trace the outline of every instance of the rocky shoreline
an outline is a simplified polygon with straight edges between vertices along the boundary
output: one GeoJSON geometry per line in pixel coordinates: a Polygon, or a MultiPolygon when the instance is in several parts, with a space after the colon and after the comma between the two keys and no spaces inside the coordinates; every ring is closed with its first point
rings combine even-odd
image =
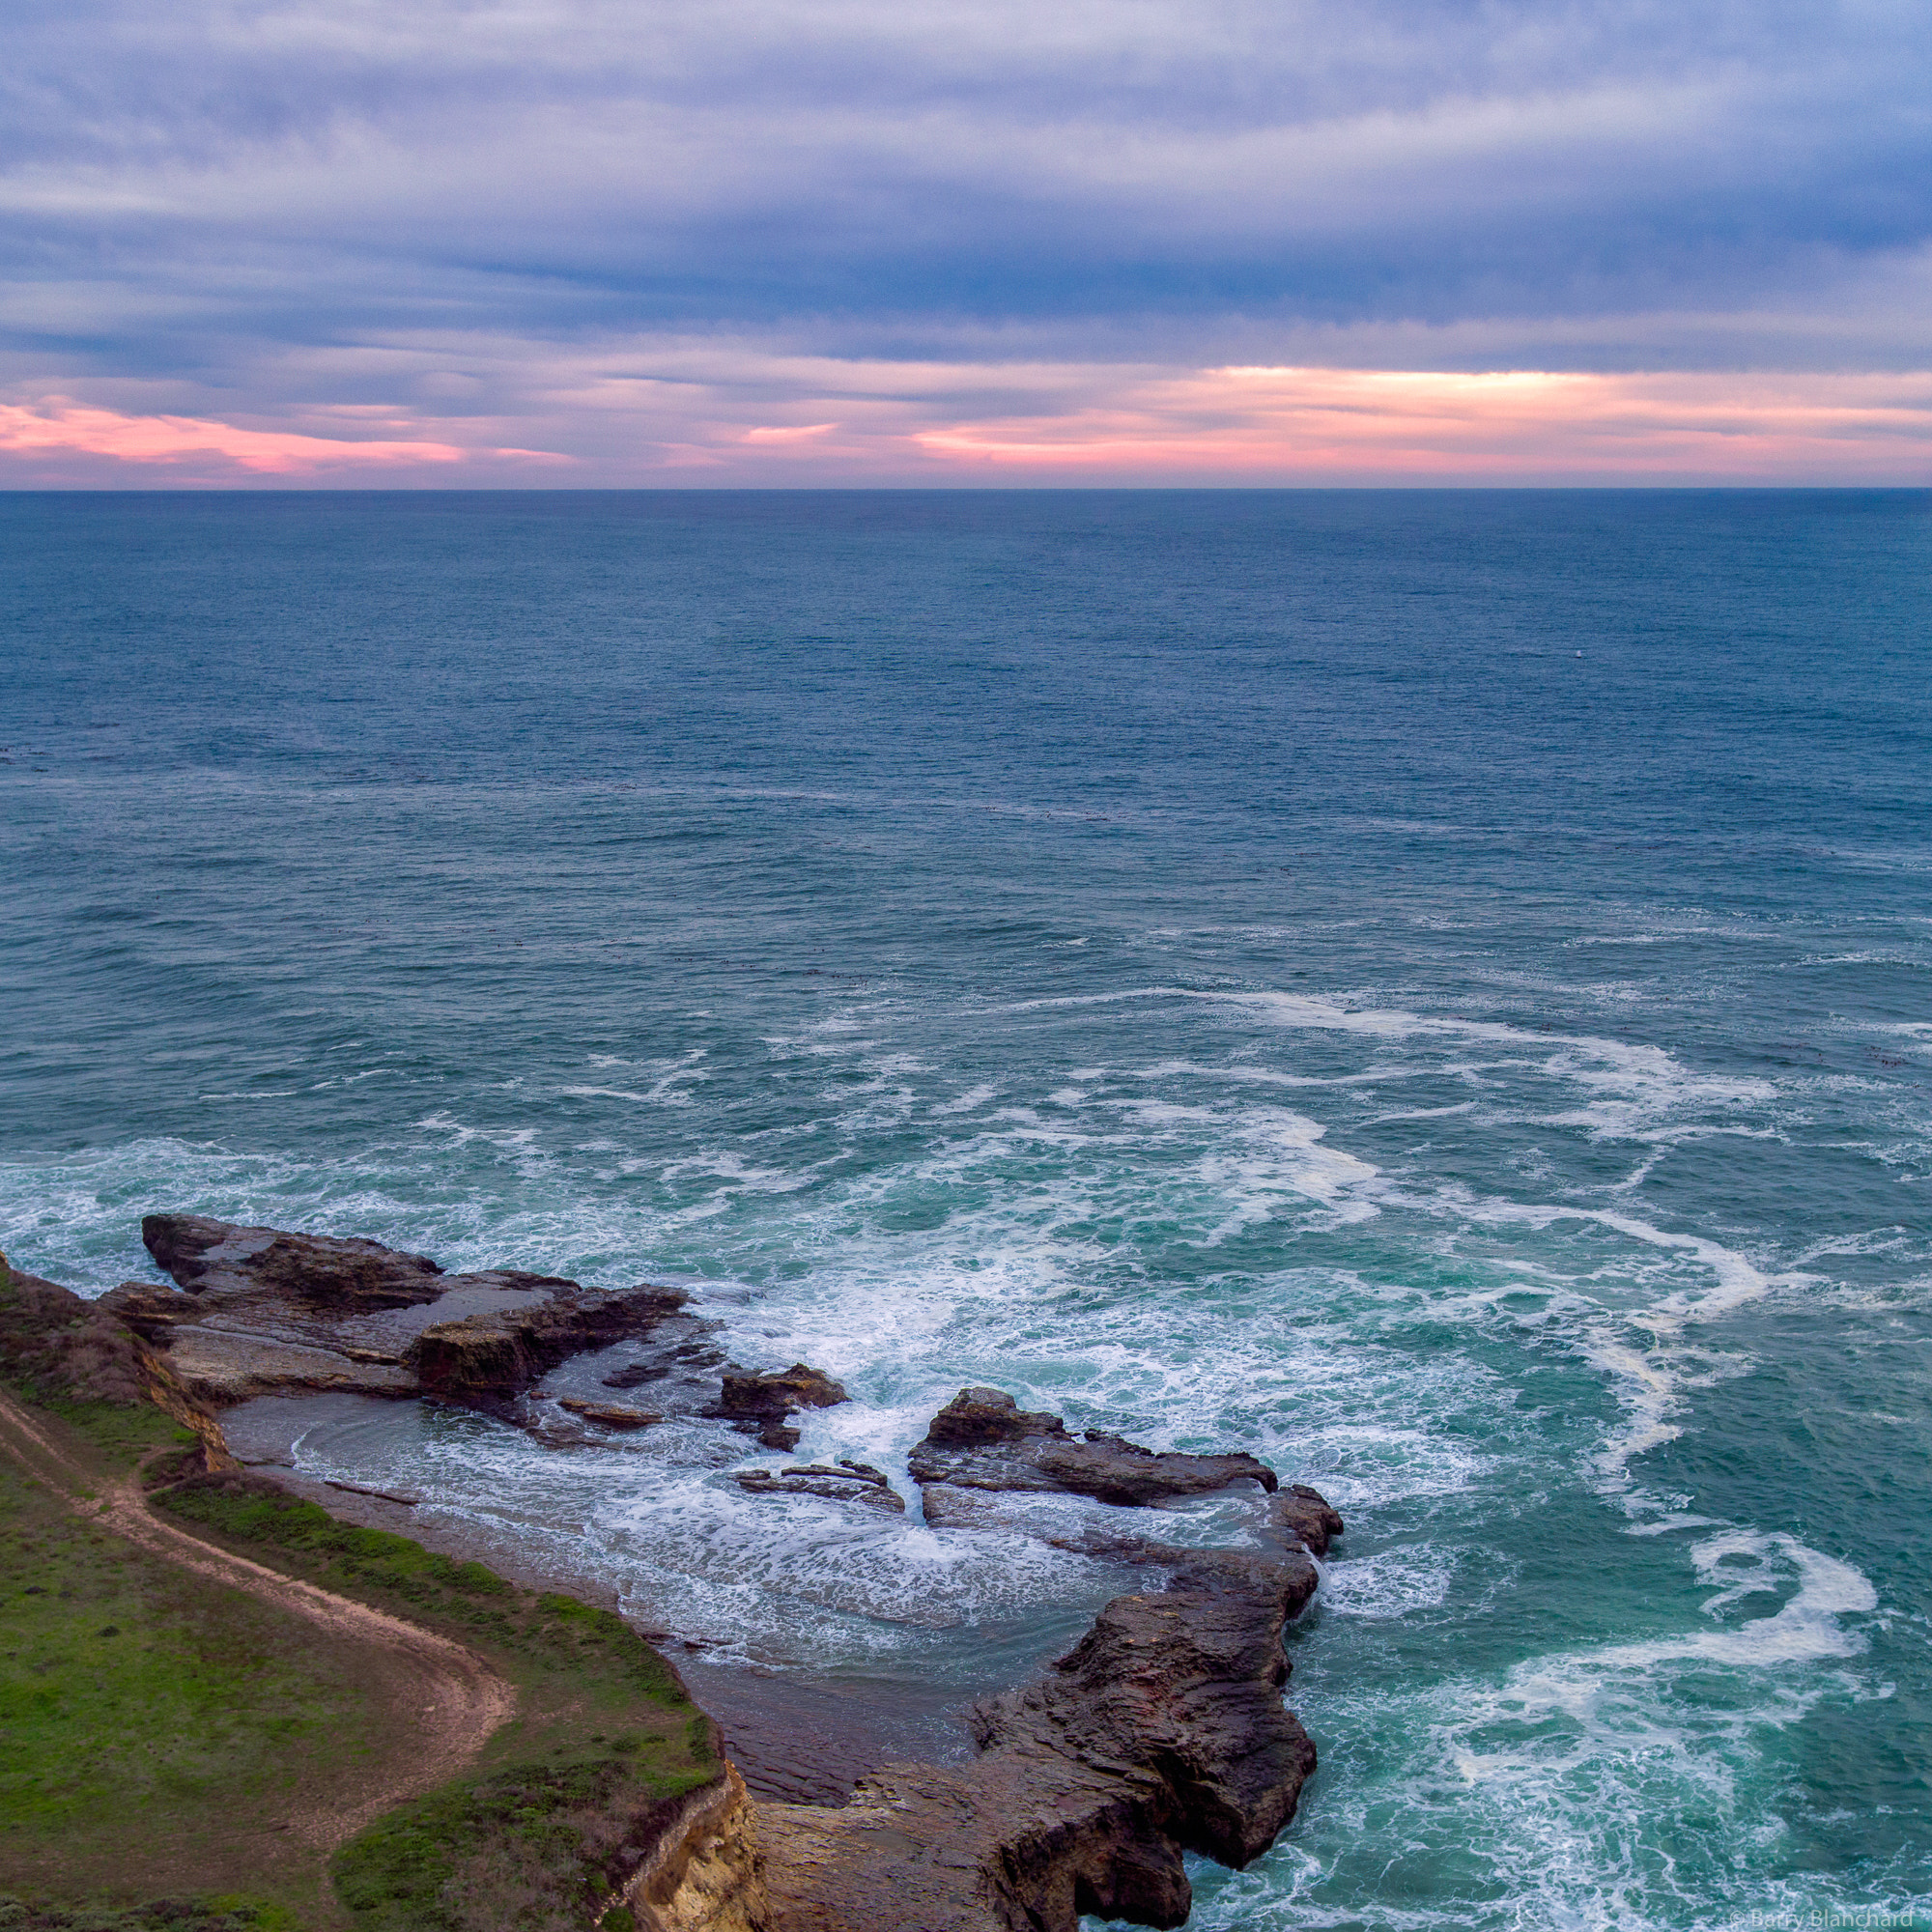
{"type": "MultiPolygon", "coordinates": [[[[1282,1633],[1317,1590],[1317,1557],[1343,1526],[1324,1499],[1246,1454],[1160,1454],[1103,1431],[1072,1435],[1059,1416],[1024,1410],[1003,1390],[968,1387],[941,1409],[906,1463],[929,1526],[1013,1530],[1143,1573],[1143,1587],[1107,1602],[1085,1636],[1039,1679],[974,1704],[967,1719],[975,1755],[961,1763],[895,1762],[871,1767],[840,1804],[788,1802],[731,1787],[677,1823],[680,1850],[644,1861],[629,1901],[638,1923],[731,1932],[1074,1931],[1083,1913],[1178,1927],[1192,1903],[1181,1854],[1191,1850],[1239,1867],[1264,1851],[1293,1815],[1316,1749],[1281,1698],[1289,1672],[1282,1633]],[[1236,1487],[1267,1495],[1259,1547],[1202,1550],[1113,1529],[1108,1519],[1236,1487]],[[688,1897],[687,1867],[704,1880],[688,1897]]],[[[448,1275],[432,1260],[371,1242],[162,1213],[144,1218],[143,1241],[176,1288],[129,1282],[92,1303],[87,1321],[138,1338],[153,1392],[205,1414],[268,1395],[349,1394],[468,1405],[560,1443],[653,1428],[667,1400],[782,1452],[798,1446],[794,1412],[845,1401],[840,1385],[802,1362],[770,1374],[724,1362],[707,1323],[679,1290],[646,1284],[614,1293],[508,1268],[448,1275]],[[571,1397],[537,1405],[531,1391],[560,1362],[622,1343],[624,1360],[601,1380],[616,1393],[649,1388],[653,1406],[571,1397]]],[[[746,1495],[812,1497],[897,1516],[907,1507],[886,1471],[851,1460],[730,1471],[746,1495]]],[[[342,1504],[409,1509],[411,1496],[337,1484],[342,1504]]]]}

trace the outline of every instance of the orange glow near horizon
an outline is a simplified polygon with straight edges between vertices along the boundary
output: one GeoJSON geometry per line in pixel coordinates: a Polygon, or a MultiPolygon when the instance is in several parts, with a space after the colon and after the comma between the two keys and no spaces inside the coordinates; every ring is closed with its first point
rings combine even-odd
{"type": "Polygon", "coordinates": [[[1450,480],[1535,475],[1734,475],[1741,480],[1796,480],[1812,473],[1932,481],[1932,375],[1747,375],[1382,371],[1289,367],[1230,367],[1134,384],[1113,404],[1059,416],[954,424],[919,433],[919,445],[943,461],[1042,470],[1116,468],[1175,472],[1269,473],[1316,479],[1327,472],[1450,480]]]}
{"type": "Polygon", "coordinates": [[[780,357],[742,349],[711,353],[677,385],[575,384],[537,393],[486,430],[527,434],[580,454],[461,444],[441,438],[486,431],[482,418],[431,424],[374,406],[330,412],[391,433],[382,441],[234,425],[205,417],[131,414],[54,395],[28,406],[0,404],[0,475],[9,456],[40,468],[64,456],[111,462],[115,471],[186,484],[465,466],[467,481],[526,480],[532,464],[569,466],[574,483],[621,486],[702,476],[707,483],[1046,481],[1257,484],[1659,481],[1924,485],[1932,482],[1932,374],[1812,374],[1461,372],[1248,366],[1181,370],[1115,365],[870,363],[780,357]],[[1000,396],[999,413],[972,414],[974,391],[1000,396]]]}

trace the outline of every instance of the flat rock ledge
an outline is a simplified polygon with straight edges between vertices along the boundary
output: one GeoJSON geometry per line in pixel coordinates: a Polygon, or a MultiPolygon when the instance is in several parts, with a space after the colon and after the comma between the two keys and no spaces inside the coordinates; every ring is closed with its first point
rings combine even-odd
{"type": "MultiPolygon", "coordinates": [[[[372,1240],[316,1236],[165,1212],[143,1217],[143,1243],[179,1289],[131,1282],[110,1292],[97,1304],[164,1354],[171,1368],[196,1395],[221,1406],[262,1395],[340,1392],[400,1397],[427,1396],[500,1411],[569,1355],[642,1335],[686,1305],[684,1293],[649,1284],[613,1293],[560,1278],[509,1269],[449,1275],[428,1257],[393,1250],[372,1240]]],[[[642,1411],[614,1414],[604,1426],[641,1427],[642,1411]]]]}
{"type": "Polygon", "coordinates": [[[999,1492],[1051,1492],[1086,1496],[1116,1506],[1140,1506],[1216,1491],[1248,1479],[1271,1493],[1279,1488],[1275,1471],[1248,1454],[1203,1455],[1157,1453],[1106,1432],[1089,1431],[1076,1440],[1057,1415],[1019,1410],[1012,1397],[995,1388],[968,1387],[932,1420],[926,1437],[911,1451],[907,1467],[917,1483],[999,1492]]]}

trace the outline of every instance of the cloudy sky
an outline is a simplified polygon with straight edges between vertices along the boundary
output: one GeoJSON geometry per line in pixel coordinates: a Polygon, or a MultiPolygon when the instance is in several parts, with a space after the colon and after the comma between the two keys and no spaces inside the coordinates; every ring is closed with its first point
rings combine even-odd
{"type": "Polygon", "coordinates": [[[1677,481],[1932,483],[1932,7],[1927,0],[9,0],[0,98],[0,484],[664,485],[1677,481]]]}

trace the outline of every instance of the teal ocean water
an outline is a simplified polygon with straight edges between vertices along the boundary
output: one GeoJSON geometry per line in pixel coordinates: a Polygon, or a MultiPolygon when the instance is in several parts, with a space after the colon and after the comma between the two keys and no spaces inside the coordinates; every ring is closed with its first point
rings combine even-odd
{"type": "MultiPolygon", "coordinates": [[[[934,1407],[971,1379],[1162,1446],[1246,1447],[1334,1498],[1350,1524],[1293,1641],[1293,1700],[1322,1752],[1299,1818],[1249,1872],[1195,1868],[1200,1928],[1701,1928],[1932,1913],[1932,499],[1921,494],[2,497],[0,1242],[18,1264],[93,1291],[151,1273],[137,1217],[161,1207],[376,1236],[460,1264],[692,1283],[741,1360],[825,1366],[856,1399],[811,1420],[805,1449],[901,1462],[934,1407]]],[[[1071,1555],[741,1494],[716,1467],[667,1464],[649,1439],[563,1454],[483,1419],[336,1406],[300,1445],[312,1471],[409,1478],[429,1511],[594,1564],[638,1616],[763,1669],[966,1687],[1040,1655],[1113,1584],[1071,1555]]]]}

